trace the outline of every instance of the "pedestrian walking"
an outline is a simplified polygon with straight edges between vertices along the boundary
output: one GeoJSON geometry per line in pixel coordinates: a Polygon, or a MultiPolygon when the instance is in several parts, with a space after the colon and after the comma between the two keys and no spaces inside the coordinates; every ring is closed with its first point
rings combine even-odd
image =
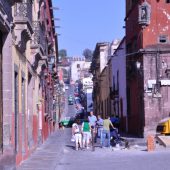
{"type": "Polygon", "coordinates": [[[73,122],[72,129],[72,136],[76,137],[75,138],[75,149],[78,150],[80,146],[81,149],[82,147],[82,135],[80,129],[80,128],[77,122],[75,122],[74,124],[73,122]]]}
{"type": "Polygon", "coordinates": [[[106,117],[103,121],[103,129],[102,134],[101,147],[104,147],[106,142],[106,136],[107,138],[107,147],[110,147],[110,125],[113,129],[114,127],[111,121],[110,122],[110,118],[111,117],[107,116],[106,117]]]}
{"type": "Polygon", "coordinates": [[[102,146],[102,138],[103,124],[103,118],[102,120],[100,113],[97,117],[97,124],[96,122],[97,128],[97,135],[96,136],[100,138],[100,143],[102,146]]]}
{"type": "Polygon", "coordinates": [[[82,128],[83,138],[83,148],[85,148],[85,146],[88,150],[91,136],[91,129],[88,119],[85,119],[82,124],[82,128]]]}

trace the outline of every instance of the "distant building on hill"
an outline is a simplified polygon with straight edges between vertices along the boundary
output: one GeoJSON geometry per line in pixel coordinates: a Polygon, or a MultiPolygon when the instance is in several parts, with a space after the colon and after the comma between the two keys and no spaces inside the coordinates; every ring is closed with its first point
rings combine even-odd
{"type": "Polygon", "coordinates": [[[86,61],[84,57],[72,57],[70,58],[71,66],[71,78],[74,83],[77,80],[81,79],[81,81],[84,77],[88,77],[90,76],[88,71],[89,71],[90,66],[91,62],[86,61]]]}

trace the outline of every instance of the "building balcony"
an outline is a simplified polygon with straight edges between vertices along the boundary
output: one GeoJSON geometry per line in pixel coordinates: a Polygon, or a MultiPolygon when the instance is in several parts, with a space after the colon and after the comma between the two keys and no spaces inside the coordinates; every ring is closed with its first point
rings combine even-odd
{"type": "Polygon", "coordinates": [[[8,0],[9,3],[13,4],[17,2],[22,2],[22,0],[8,0]]]}
{"type": "Polygon", "coordinates": [[[32,24],[33,28],[33,32],[34,32],[32,37],[31,44],[31,49],[35,52],[33,53],[37,53],[37,52],[41,54],[41,55],[45,55],[44,54],[46,50],[45,37],[45,36],[43,32],[43,30],[39,21],[33,21],[32,24]]]}
{"type": "Polygon", "coordinates": [[[111,100],[115,100],[115,99],[119,98],[119,91],[117,90],[112,90],[110,87],[110,98],[111,100]]]}
{"type": "Polygon", "coordinates": [[[33,56],[35,57],[34,63],[32,63],[32,67],[35,71],[36,69],[37,74],[39,75],[43,72],[44,72],[44,76],[48,77],[46,76],[48,76],[48,72],[46,68],[47,68],[48,65],[47,60],[47,56],[43,56],[39,57],[41,56],[37,54],[38,55],[33,56]]]}
{"type": "Polygon", "coordinates": [[[22,52],[24,52],[26,48],[26,44],[28,40],[30,40],[33,33],[32,22],[32,4],[31,2],[29,3],[15,3],[14,8],[14,28],[15,44],[18,49],[22,52]]]}
{"type": "Polygon", "coordinates": [[[5,32],[9,32],[10,30],[10,23],[12,20],[12,12],[11,7],[9,2],[5,0],[1,0],[0,3],[0,26],[2,31],[5,32]]]}

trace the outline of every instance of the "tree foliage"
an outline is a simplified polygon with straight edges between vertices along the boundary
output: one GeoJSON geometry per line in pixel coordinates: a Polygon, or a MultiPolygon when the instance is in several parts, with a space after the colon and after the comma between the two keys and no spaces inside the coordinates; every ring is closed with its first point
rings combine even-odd
{"type": "Polygon", "coordinates": [[[87,48],[87,50],[86,48],[83,52],[83,55],[87,61],[91,61],[93,56],[93,54],[92,50],[91,50],[87,48]]]}
{"type": "Polygon", "coordinates": [[[62,59],[67,57],[67,50],[66,49],[62,49],[60,50],[59,51],[59,55],[62,59]]]}

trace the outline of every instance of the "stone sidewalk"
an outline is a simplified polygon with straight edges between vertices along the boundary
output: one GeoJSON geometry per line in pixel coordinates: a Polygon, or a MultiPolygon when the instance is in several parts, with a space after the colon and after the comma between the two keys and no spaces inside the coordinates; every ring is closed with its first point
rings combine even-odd
{"type": "MultiPolygon", "coordinates": [[[[94,169],[98,170],[107,168],[112,170],[113,167],[125,170],[131,170],[131,167],[127,168],[126,164],[131,165],[133,162],[137,162],[133,166],[133,170],[138,170],[138,164],[144,165],[139,161],[142,159],[147,159],[144,161],[157,161],[158,166],[153,165],[149,169],[157,168],[154,170],[160,170],[158,165],[165,166],[162,161],[167,159],[167,163],[169,158],[165,155],[169,155],[170,151],[166,150],[162,148],[156,150],[155,152],[149,153],[145,150],[147,149],[144,140],[139,138],[129,138],[132,144],[129,149],[114,148],[100,148],[98,143],[97,145],[96,143],[95,152],[92,152],[92,149],[85,150],[75,151],[74,147],[74,143],[70,142],[71,136],[71,129],[65,128],[65,130],[58,130],[51,135],[44,144],[43,144],[38,148],[36,150],[26,161],[23,161],[21,165],[17,167],[17,170],[71,170],[80,170],[90,169],[94,170],[94,169]],[[125,166],[121,164],[126,161],[125,166]],[[90,166],[89,168],[88,163],[90,166]]],[[[147,168],[144,166],[141,170],[145,170],[147,168]]],[[[170,163],[165,164],[169,165],[170,167],[170,163]]]]}
{"type": "Polygon", "coordinates": [[[23,161],[21,165],[18,168],[17,166],[17,170],[54,170],[59,162],[63,153],[65,144],[64,142],[68,136],[70,132],[69,130],[58,130],[52,134],[47,140],[47,141],[38,148],[35,151],[27,160],[23,161]]]}

